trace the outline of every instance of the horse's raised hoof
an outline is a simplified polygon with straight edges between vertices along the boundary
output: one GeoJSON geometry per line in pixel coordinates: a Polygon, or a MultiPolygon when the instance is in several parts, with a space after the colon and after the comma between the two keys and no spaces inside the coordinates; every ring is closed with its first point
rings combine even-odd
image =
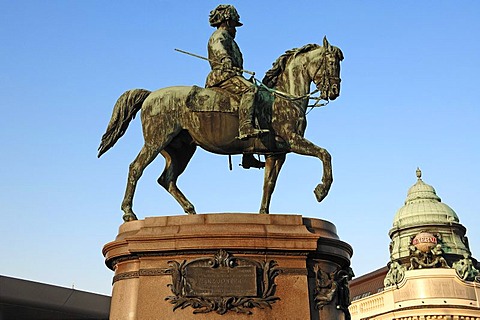
{"type": "Polygon", "coordinates": [[[318,184],[314,190],[314,193],[318,202],[321,202],[327,195],[329,190],[326,188],[324,184],[318,184]]]}
{"type": "Polygon", "coordinates": [[[133,213],[125,213],[122,218],[123,218],[124,222],[128,222],[136,220],[138,220],[137,216],[133,213]]]}

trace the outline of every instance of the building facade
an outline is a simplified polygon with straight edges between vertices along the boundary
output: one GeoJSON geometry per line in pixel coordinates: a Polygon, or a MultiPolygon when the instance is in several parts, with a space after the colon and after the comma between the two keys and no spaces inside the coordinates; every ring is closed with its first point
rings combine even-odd
{"type": "Polygon", "coordinates": [[[423,182],[421,172],[417,168],[417,181],[408,191],[407,198],[403,207],[399,209],[394,218],[393,225],[389,232],[391,240],[389,248],[390,254],[390,261],[387,266],[351,281],[350,288],[352,302],[349,308],[352,319],[391,320],[426,320],[433,319],[456,320],[480,320],[480,266],[470,251],[465,227],[461,223],[456,213],[438,197],[433,187],[423,182]]]}
{"type": "Polygon", "coordinates": [[[0,275],[0,320],[105,320],[109,319],[110,302],[111,298],[108,296],[82,291],[71,288],[67,288],[0,275]]]}

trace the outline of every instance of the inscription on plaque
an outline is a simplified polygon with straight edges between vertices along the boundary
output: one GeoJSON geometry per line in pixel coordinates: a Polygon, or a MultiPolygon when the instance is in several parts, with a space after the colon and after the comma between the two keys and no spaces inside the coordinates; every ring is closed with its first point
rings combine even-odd
{"type": "Polygon", "coordinates": [[[257,296],[257,287],[256,270],[255,266],[238,266],[234,268],[225,267],[215,268],[199,266],[189,266],[186,271],[185,279],[186,281],[186,296],[195,296],[199,295],[204,296],[257,296]]]}
{"type": "Polygon", "coordinates": [[[245,258],[236,258],[224,250],[220,250],[211,257],[202,257],[189,262],[185,260],[181,262],[173,261],[168,262],[170,267],[166,270],[172,277],[172,283],[168,285],[173,294],[164,298],[174,305],[173,310],[183,309],[189,306],[195,309],[192,313],[206,313],[214,311],[219,314],[224,314],[231,310],[238,313],[251,314],[250,309],[271,307],[280,298],[275,296],[276,285],[274,280],[280,272],[275,261],[257,261],[245,258]]]}

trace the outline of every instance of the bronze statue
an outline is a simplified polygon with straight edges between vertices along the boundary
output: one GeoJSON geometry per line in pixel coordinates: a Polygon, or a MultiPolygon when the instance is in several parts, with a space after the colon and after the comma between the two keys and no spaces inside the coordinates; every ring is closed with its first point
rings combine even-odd
{"type": "Polygon", "coordinates": [[[322,270],[318,263],[313,266],[313,271],[315,275],[315,280],[314,297],[315,307],[319,310],[328,305],[335,299],[336,308],[343,311],[344,313],[345,320],[350,320],[351,316],[348,308],[351,303],[350,298],[349,282],[354,276],[352,268],[341,269],[328,273],[322,270]]]}
{"type": "Polygon", "coordinates": [[[480,271],[475,268],[472,260],[470,254],[464,254],[464,258],[457,261],[453,263],[452,268],[454,268],[460,278],[466,281],[478,281],[477,277],[480,273],[480,271]]]}
{"type": "Polygon", "coordinates": [[[430,251],[424,252],[420,250],[413,245],[409,246],[410,254],[410,265],[409,270],[419,269],[424,268],[438,268],[436,267],[445,268],[449,268],[448,264],[446,260],[443,256],[443,252],[441,244],[436,244],[430,251]]]}
{"type": "MultiPolygon", "coordinates": [[[[258,129],[254,127],[254,103],[258,88],[254,83],[245,79],[242,74],[243,66],[243,56],[238,45],[235,41],[236,32],[236,28],[244,25],[239,21],[240,17],[235,8],[231,5],[220,5],[210,12],[209,21],[210,25],[217,28],[208,41],[208,58],[212,70],[207,77],[205,87],[209,88],[216,87],[222,88],[230,93],[241,97],[239,105],[238,115],[239,119],[239,129],[238,138],[242,140],[250,137],[254,137],[264,133],[268,133],[268,129],[258,129]]],[[[242,160],[242,166],[246,169],[253,167],[261,168],[265,165],[254,158],[252,153],[244,153],[242,160]]]]}
{"type": "MultiPolygon", "coordinates": [[[[145,143],[135,160],[130,164],[126,190],[121,208],[124,212],[123,219],[128,221],[137,219],[132,209],[134,193],[138,181],[147,165],[151,163],[160,152],[165,159],[165,168],[158,181],[177,201],[187,214],[196,214],[194,207],[178,188],[176,184],[177,179],[183,172],[198,146],[210,152],[227,155],[240,154],[262,154],[266,157],[263,192],[260,213],[269,213],[269,205],[278,175],[285,160],[286,154],[290,152],[319,158],[323,163],[322,183],[317,185],[314,192],[319,203],[325,198],[333,181],[330,155],[327,150],[317,146],[303,137],[306,127],[306,112],[311,94],[309,85],[314,82],[322,100],[335,100],[340,94],[340,63],[343,59],[343,53],[339,48],[331,46],[324,37],[323,46],[310,44],[287,51],[277,59],[262,81],[254,86],[241,76],[237,70],[242,67],[242,61],[225,61],[223,65],[212,62],[212,71],[207,80],[207,88],[180,86],[163,88],[153,92],[142,89],[127,90],[116,102],[110,122],[100,144],[98,156],[108,151],[126,131],[130,122],[140,109],[145,143]],[[222,78],[225,71],[233,76],[226,81],[241,82],[245,85],[241,96],[224,89],[215,74],[222,78]],[[254,120],[258,129],[247,128],[246,137],[238,131],[244,118],[252,128],[254,120]],[[245,101],[254,99],[255,120],[251,114],[250,104],[245,101]]],[[[222,24],[230,25],[230,33],[235,29],[232,25],[239,25],[238,14],[230,7],[229,15],[215,16],[215,9],[210,16],[210,23],[220,31],[222,24]]]]}
{"type": "Polygon", "coordinates": [[[268,129],[255,129],[253,123],[255,98],[258,88],[255,84],[247,80],[242,76],[243,62],[243,56],[235,40],[236,28],[243,25],[239,20],[240,18],[235,8],[230,5],[220,5],[211,11],[209,21],[211,26],[218,28],[211,36],[208,42],[208,56],[212,70],[209,74],[207,78],[205,87],[209,88],[214,87],[218,87],[224,89],[232,94],[241,95],[238,114],[239,116],[239,139],[246,139],[250,137],[254,137],[262,133],[268,133],[268,129]]]}
{"type": "Polygon", "coordinates": [[[392,261],[389,266],[389,270],[384,280],[384,287],[387,287],[397,285],[404,279],[406,268],[402,265],[396,261],[392,261]]]}

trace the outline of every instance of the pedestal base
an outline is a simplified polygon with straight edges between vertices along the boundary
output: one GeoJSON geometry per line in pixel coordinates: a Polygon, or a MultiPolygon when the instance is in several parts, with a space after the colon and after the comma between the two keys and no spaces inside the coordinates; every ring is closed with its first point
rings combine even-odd
{"type": "Polygon", "coordinates": [[[111,320],[186,319],[263,319],[267,320],[282,319],[345,319],[348,303],[348,285],[352,247],[338,239],[335,226],[327,221],[294,215],[273,215],[221,213],[148,218],[123,224],[115,241],[106,244],[103,250],[107,266],[115,271],[110,316],[111,320]]]}

